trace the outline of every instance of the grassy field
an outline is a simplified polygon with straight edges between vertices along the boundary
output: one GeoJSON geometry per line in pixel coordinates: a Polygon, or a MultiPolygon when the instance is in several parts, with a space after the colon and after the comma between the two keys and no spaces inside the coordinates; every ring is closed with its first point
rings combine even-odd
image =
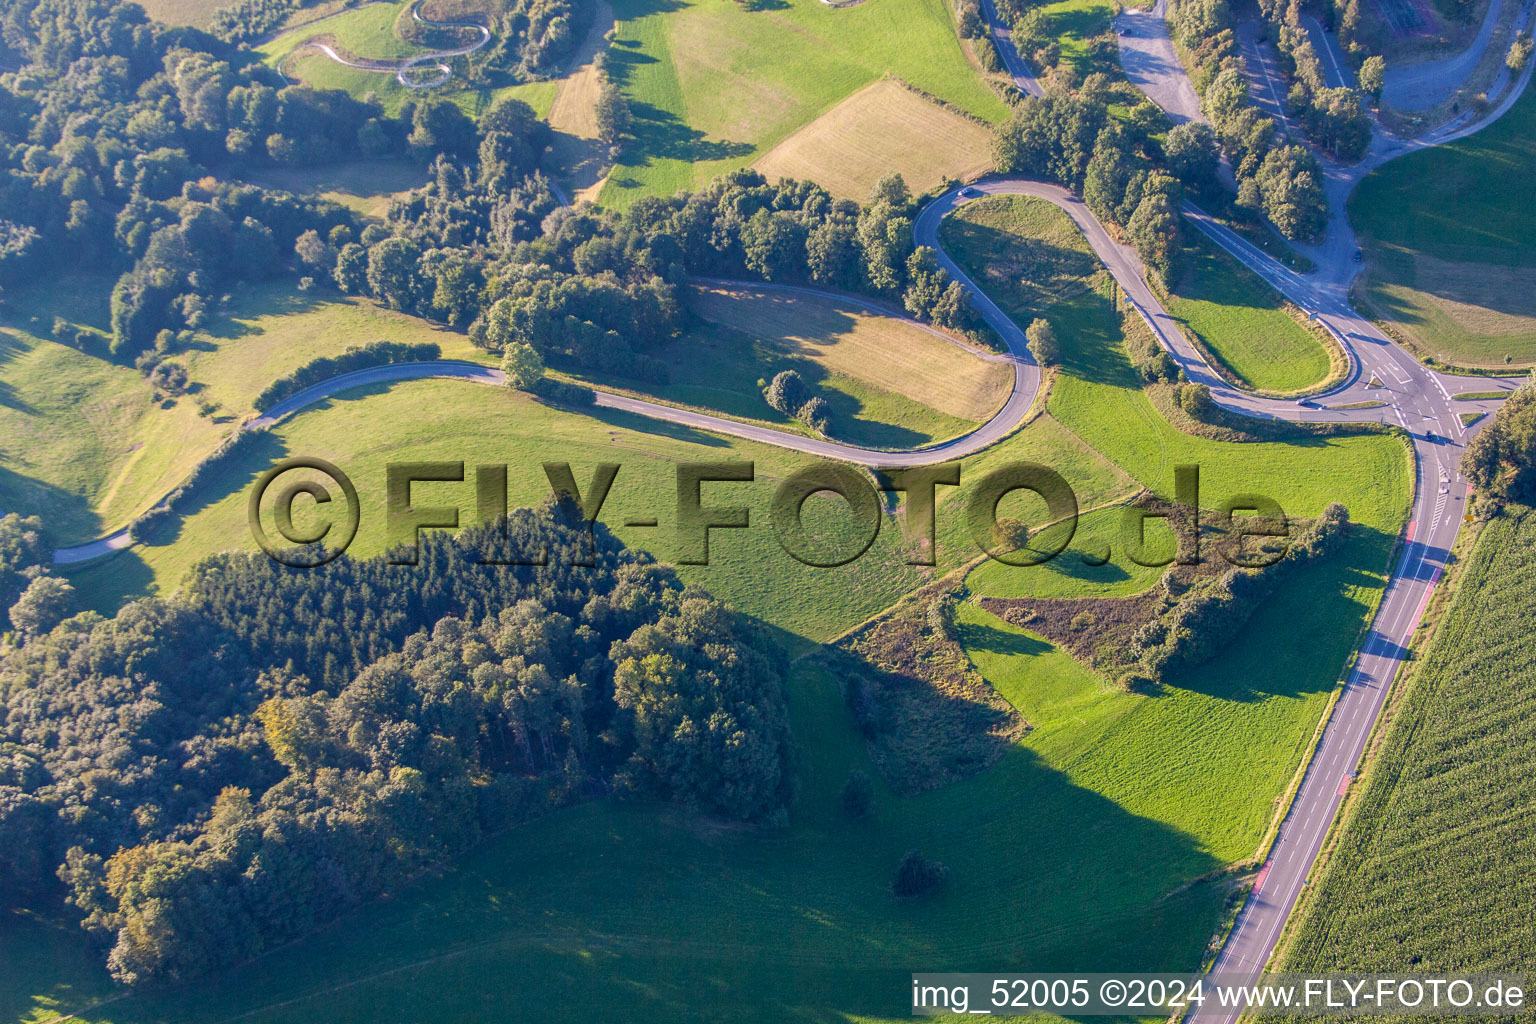
{"type": "Polygon", "coordinates": [[[418,163],[406,160],[392,161],[359,161],[300,168],[264,168],[245,175],[246,180],[262,186],[330,200],[351,208],[362,216],[383,221],[391,200],[426,184],[427,171],[418,163]]]}
{"type": "MultiPolygon", "coordinates": [[[[1308,570],[1265,603],[1220,656],[1150,697],[1119,693],[1048,642],[972,608],[966,612],[973,633],[963,638],[974,662],[1035,727],[1024,743],[1077,785],[1181,834],[1222,864],[1251,857],[1305,749],[1358,632],[1379,599],[1388,557],[1406,512],[1412,477],[1408,454],[1399,440],[1381,436],[1311,439],[1290,443],[1221,443],[1179,433],[1162,418],[1136,383],[1119,334],[1119,313],[1080,255],[1087,247],[1064,214],[1042,201],[1012,197],[968,205],[945,231],[961,266],[985,279],[993,296],[1019,319],[1043,314],[1054,322],[1065,353],[1047,411],[1088,446],[1155,493],[1171,496],[1173,466],[1193,463],[1201,468],[1201,505],[1208,508],[1239,491],[1257,491],[1275,498],[1290,515],[1314,515],[1333,499],[1346,504],[1356,524],[1341,556],[1308,570]],[[1005,220],[1026,240],[1010,253],[987,228],[1005,220]],[[1300,630],[1310,641],[1278,651],[1272,638],[1300,630]]],[[[1156,581],[1162,570],[1136,565],[1118,547],[1120,512],[1112,509],[1085,517],[1070,548],[1047,566],[1022,568],[985,563],[966,579],[972,595],[1068,598],[1136,593],[1156,581]],[[1102,567],[1087,564],[1109,555],[1102,567]]]]}
{"type": "Polygon", "coordinates": [[[139,0],[139,4],[151,18],[169,25],[186,25],[205,29],[212,23],[213,17],[220,5],[200,0],[139,0]]]}
{"type": "Polygon", "coordinates": [[[167,406],[153,404],[150,386],[137,371],[47,339],[54,311],[64,309],[79,323],[105,328],[110,280],[82,276],[49,283],[49,288],[9,293],[9,313],[0,327],[0,510],[41,514],[58,543],[77,543],[121,527],[179,483],[190,469],[251,411],[250,402],[271,380],[321,355],[336,354],[351,345],[382,339],[437,342],[448,357],[473,358],[476,352],[464,337],[355,299],[313,298],[295,294],[288,283],[243,286],[230,313],[214,317],[190,351],[175,358],[187,365],[194,391],[167,406]],[[217,401],[221,407],[213,417],[199,416],[198,401],[217,401]]]}
{"type": "Polygon", "coordinates": [[[1352,195],[1348,210],[1369,257],[1362,292],[1372,311],[1420,350],[1461,365],[1494,366],[1536,364],[1536,302],[1527,284],[1536,270],[1536,199],[1525,185],[1536,166],[1536,95],[1528,91],[1504,117],[1475,135],[1395,160],[1367,176],[1352,195]]]}
{"type": "Polygon", "coordinates": [[[558,84],[547,117],[552,133],[549,166],[557,169],[574,202],[594,200],[601,189],[609,164],[608,148],[600,142],[596,115],[603,79],[597,68],[596,57],[608,49],[607,33],[614,27],[612,8],[602,0],[596,0],[594,16],[586,38],[569,62],[572,69],[558,84]]]}
{"type": "Polygon", "coordinates": [[[1298,392],[1323,384],[1333,370],[1344,370],[1343,355],[1332,356],[1333,346],[1326,346],[1316,329],[1304,325],[1299,318],[1267,284],[1197,232],[1185,255],[1186,268],[1167,305],[1171,313],[1229,373],[1256,390],[1281,393],[1298,392]]]}
{"type": "Polygon", "coordinates": [[[1528,635],[1536,610],[1536,512],[1517,508],[1487,525],[1467,563],[1453,603],[1422,662],[1397,698],[1378,754],[1368,765],[1330,859],[1301,910],[1281,963],[1286,971],[1433,972],[1525,971],[1536,956],[1536,926],[1528,909],[1536,898],[1536,854],[1528,825],[1536,803],[1529,765],[1536,753],[1536,648],[1528,635]]]}
{"type": "Polygon", "coordinates": [[[857,379],[867,385],[908,399],[955,419],[978,422],[988,419],[1012,392],[1013,372],[1009,362],[908,320],[877,314],[858,303],[806,292],[740,287],[709,286],[694,289],[691,308],[703,319],[752,336],[767,344],[775,355],[816,363],[825,373],[857,379]]]}
{"type": "Polygon", "coordinates": [[[1057,41],[1064,59],[1075,67],[1081,77],[1097,71],[1118,72],[1118,67],[1108,68],[1095,61],[1090,51],[1090,42],[1095,37],[1111,31],[1117,5],[1111,0],[1060,0],[1043,6],[1046,21],[1043,29],[1057,41]]]}
{"type": "MultiPolygon", "coordinates": [[[[283,423],[259,449],[211,485],[177,535],[158,546],[142,547],[75,571],[72,579],[94,605],[110,611],[123,597],[146,591],[170,593],[197,559],[222,549],[254,549],[244,518],[250,483],[261,470],[286,455],[316,455],[331,460],[355,479],[362,498],[362,528],[351,550],[364,556],[384,549],[383,485],[385,462],[438,460],[509,464],[513,505],[534,503],[549,488],[538,466],[546,460],[570,461],[583,482],[595,462],[616,461],[623,465],[603,517],[627,541],[669,561],[675,558],[675,462],[750,459],[756,463],[757,483],[708,485],[706,499],[740,497],[752,510],[754,529],[713,533],[710,566],[681,570],[727,600],[785,631],[795,644],[825,640],[892,603],[897,597],[928,580],[933,571],[904,565],[899,525],[888,518],[872,551],[847,567],[821,570],[802,567],[782,551],[766,518],[776,482],[812,460],[780,449],[734,441],[621,413],[577,414],[560,412],[500,389],[452,381],[419,381],[347,393],[283,423]],[[629,519],[659,518],[660,527],[625,527],[629,519]]],[[[1017,433],[1004,447],[1013,457],[1075,467],[1071,479],[1086,503],[1103,502],[1128,491],[1127,479],[1050,423],[1017,433]]],[[[841,500],[828,497],[807,504],[807,523],[832,549],[846,531],[841,500]],[[810,515],[818,508],[829,518],[821,525],[810,515]]],[[[940,565],[955,566],[977,553],[955,514],[941,516],[940,565]]],[[[473,481],[459,484],[423,484],[414,489],[424,502],[457,501],[472,515],[473,481]]],[[[941,501],[953,500],[954,489],[941,489],[941,501]]]]}
{"type": "Polygon", "coordinates": [[[668,370],[669,382],[661,386],[618,375],[587,375],[591,382],[798,431],[801,425],[768,406],[759,383],[792,368],[831,406],[830,437],[864,446],[909,449],[967,433],[989,418],[1012,393],[1012,367],[905,319],[873,313],[856,302],[817,293],[737,286],[695,286],[689,301],[698,318],[696,326],[656,354],[668,370]]]}
{"type": "Polygon", "coordinates": [[[1275,496],[1290,515],[1311,516],[1335,499],[1347,503],[1355,520],[1395,535],[1403,517],[1412,474],[1401,442],[1374,436],[1300,439],[1294,442],[1227,444],[1183,434],[1167,424],[1140,388],[1121,343],[1120,314],[1108,296],[1107,276],[1070,219],[1052,204],[1031,197],[1007,196],[971,202],[947,220],[940,233],[947,249],[1018,322],[1042,316],[1052,322],[1063,345],[1061,372],[1051,394],[1049,412],[1098,452],[1154,491],[1165,492],[1172,486],[1173,465],[1194,462],[1202,467],[1202,504],[1210,508],[1234,493],[1257,490],[1275,496]]]}
{"type": "Polygon", "coordinates": [[[325,933],[233,972],[223,981],[110,1004],[78,1018],[91,1022],[303,1021],[321,1012],[331,1021],[498,1020],[515,1003],[520,1021],[893,1021],[906,1019],[912,966],[981,969],[1000,962],[1035,971],[1099,962],[1144,969],[1186,964],[1197,956],[1220,909],[1221,888],[1203,883],[1176,890],[1179,880],[1218,866],[1193,839],[1074,784],[1033,749],[1019,747],[984,774],[915,798],[898,799],[877,783],[876,808],[866,820],[848,821],[838,809],[838,790],[851,768],[873,771],[831,676],[804,664],[790,684],[790,705],[803,785],[788,827],[773,830],[733,828],[646,806],[591,804],[564,811],[486,844],[449,873],[396,900],[375,904],[325,933]],[[951,868],[949,885],[933,899],[897,902],[886,888],[896,859],[918,846],[951,868]],[[1167,894],[1149,906],[1146,892],[1167,894]]]}
{"type": "Polygon", "coordinates": [[[914,192],[923,192],[950,178],[969,180],[991,169],[991,133],[985,126],[938,105],[889,80],[884,78],[838,104],[762,156],[754,166],[771,180],[786,178],[815,181],[840,198],[863,200],[883,174],[900,172],[914,192]]]}
{"type": "Polygon", "coordinates": [[[837,10],[815,0],[786,0],[753,8],[727,0],[621,0],[613,6],[619,25],[609,66],[628,96],[635,118],[634,136],[601,194],[605,205],[622,206],[643,194],[667,194],[702,183],[726,169],[748,165],[858,91],[889,73],[969,114],[994,122],[1006,116],[1006,106],[981,80],[962,53],[945,0],[888,0],[837,10]]]}

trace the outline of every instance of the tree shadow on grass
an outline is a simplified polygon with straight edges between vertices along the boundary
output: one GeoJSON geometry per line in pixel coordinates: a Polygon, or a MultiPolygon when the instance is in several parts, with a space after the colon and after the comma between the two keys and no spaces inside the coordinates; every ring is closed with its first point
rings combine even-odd
{"type": "Polygon", "coordinates": [[[210,338],[226,341],[264,333],[264,328],[236,317],[285,316],[311,312],[326,302],[338,299],[339,295],[318,290],[303,292],[268,284],[263,286],[242,285],[244,292],[236,291],[230,312],[217,314],[200,332],[210,338]],[[261,291],[259,314],[254,309],[251,300],[256,297],[253,293],[258,287],[261,291]]]}
{"type": "Polygon", "coordinates": [[[744,157],[756,151],[756,147],[748,143],[708,139],[703,132],[684,123],[675,115],[651,104],[632,100],[630,106],[633,122],[634,141],[624,147],[616,162],[625,167],[647,166],[656,159],[671,159],[691,163],[715,161],[744,157]]]}
{"type": "Polygon", "coordinates": [[[8,408],[24,414],[32,415],[37,410],[18,395],[14,387],[9,382],[0,380],[0,407],[8,408]]]}
{"type": "Polygon", "coordinates": [[[989,622],[967,622],[958,625],[963,647],[966,651],[1009,656],[1032,657],[1043,655],[1053,649],[1053,645],[1023,631],[1027,626],[1014,630],[1005,630],[989,622]]]}
{"type": "Polygon", "coordinates": [[[12,362],[30,350],[30,346],[26,344],[8,330],[0,330],[0,365],[12,362]]]}
{"type": "MultiPolygon", "coordinates": [[[[84,496],[19,472],[5,465],[0,465],[0,515],[15,513],[27,516],[36,515],[42,519],[48,542],[54,544],[79,542],[97,537],[103,530],[101,519],[84,496]]],[[[15,464],[27,465],[24,452],[9,451],[0,447],[0,456],[15,464]]]]}
{"type": "Polygon", "coordinates": [[[1395,538],[1357,523],[1350,527],[1352,534],[1340,551],[1320,563],[1305,566],[1286,579],[1210,661],[1165,682],[1171,686],[1246,704],[1273,698],[1301,699],[1328,691],[1335,685],[1364,627],[1359,589],[1364,586],[1381,587],[1380,576],[1395,538]]]}
{"type": "MultiPolygon", "coordinates": [[[[1002,961],[1028,971],[1065,971],[1100,962],[1135,971],[1194,970],[1220,915],[1223,889],[1212,883],[1187,884],[1223,866],[1195,835],[1128,810],[1055,769],[1026,747],[1014,746],[987,772],[910,800],[878,795],[875,814],[852,821],[832,807],[797,806],[786,828],[762,829],[647,802],[585,802],[483,842],[444,874],[428,876],[298,942],[205,981],[137,993],[113,1006],[114,1019],[133,1024],[206,1012],[240,1016],[277,1003],[290,1015],[334,1005],[339,990],[354,1011],[382,1024],[417,1020],[421,992],[432,991],[436,1015],[473,1020],[489,1005],[510,1005],[537,988],[545,1006],[583,1006],[598,1017],[679,1020],[731,1014],[748,1005],[754,1019],[840,1024],[851,1017],[893,1018],[909,1014],[912,963],[937,971],[989,971],[1002,961]],[[898,901],[888,889],[897,860],[912,847],[949,867],[949,880],[929,896],[898,901]]],[[[860,740],[843,709],[823,699],[814,712],[832,719],[829,739],[856,751],[860,740]]],[[[818,748],[802,760],[809,767],[832,759],[818,748]]],[[[551,1020],[560,1015],[534,1012],[528,1020],[551,1020]]]]}
{"type": "Polygon", "coordinates": [[[122,549],[98,560],[71,566],[56,567],[55,571],[69,581],[77,591],[76,610],[90,609],[110,618],[127,602],[156,594],[157,588],[153,571],[135,549],[122,549]]]}
{"type": "Polygon", "coordinates": [[[711,448],[726,448],[731,446],[732,441],[696,428],[617,409],[598,407],[588,407],[581,410],[582,414],[605,424],[637,433],[663,437],[711,448]]]}

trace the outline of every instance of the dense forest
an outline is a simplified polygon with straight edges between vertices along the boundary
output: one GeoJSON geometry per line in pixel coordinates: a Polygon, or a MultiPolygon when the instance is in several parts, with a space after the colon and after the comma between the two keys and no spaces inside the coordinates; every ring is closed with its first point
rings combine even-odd
{"type": "MultiPolygon", "coordinates": [[[[466,849],[485,834],[584,797],[606,794],[667,800],[739,820],[772,819],[790,797],[782,655],[754,625],[582,520],[573,505],[552,503],[461,534],[424,536],[417,566],[342,557],[319,570],[290,570],[263,556],[223,555],[198,565],[177,599],[131,601],[111,619],[92,613],[28,624],[23,643],[0,663],[0,895],[43,908],[67,898],[105,948],[112,975],[125,982],[184,977],[257,954],[466,849]],[[542,550],[544,566],[506,565],[542,550]]],[[[0,521],[0,570],[14,590],[17,565],[36,557],[29,524],[12,515],[0,521]]]]}

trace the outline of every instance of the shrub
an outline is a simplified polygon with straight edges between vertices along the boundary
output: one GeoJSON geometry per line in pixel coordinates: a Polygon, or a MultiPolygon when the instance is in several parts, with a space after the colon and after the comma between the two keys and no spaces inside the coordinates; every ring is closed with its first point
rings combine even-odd
{"type": "Polygon", "coordinates": [[[1002,70],[1002,63],[1000,55],[995,45],[989,37],[981,36],[973,41],[973,49],[976,57],[983,70],[987,72],[997,72],[1002,70]]]}
{"type": "Polygon", "coordinates": [[[543,360],[532,346],[524,342],[512,341],[507,344],[504,350],[501,366],[507,386],[514,389],[531,392],[535,391],[544,376],[545,368],[543,360]]]}
{"type": "Polygon", "coordinates": [[[820,396],[813,396],[801,406],[795,415],[804,424],[819,433],[825,434],[829,431],[831,406],[820,396]]]}
{"type": "Polygon", "coordinates": [[[1162,381],[1172,382],[1177,379],[1179,372],[1177,364],[1170,354],[1159,348],[1136,364],[1136,369],[1145,383],[1156,383],[1162,381]]]}
{"type": "Polygon", "coordinates": [[[855,768],[849,775],[842,789],[841,802],[844,813],[853,818],[862,818],[868,815],[873,808],[874,792],[873,782],[868,774],[855,768]]]}
{"type": "Polygon", "coordinates": [[[903,856],[896,869],[891,886],[893,893],[900,898],[916,897],[929,893],[941,886],[949,874],[944,865],[926,858],[916,850],[910,850],[903,856]]]}
{"type": "Polygon", "coordinates": [[[1192,383],[1181,386],[1178,393],[1179,404],[1184,411],[1197,420],[1206,420],[1214,409],[1214,403],[1209,386],[1202,383],[1192,383]]]}
{"type": "Polygon", "coordinates": [[[957,637],[952,615],[952,599],[947,594],[929,602],[925,611],[925,617],[929,628],[935,635],[952,642],[956,641],[957,637]]]}
{"type": "Polygon", "coordinates": [[[1028,525],[1019,519],[1011,517],[1002,517],[995,522],[991,530],[991,539],[994,550],[1005,553],[1022,550],[1028,543],[1030,532],[1028,525]]]}
{"type": "Polygon", "coordinates": [[[162,536],[163,532],[176,517],[176,513],[166,505],[157,505],[136,518],[129,526],[128,535],[131,541],[136,544],[150,543],[162,536]]]}
{"type": "Polygon", "coordinates": [[[341,374],[375,366],[404,362],[429,361],[439,358],[441,353],[440,347],[432,343],[408,344],[384,341],[379,341],[361,346],[352,346],[339,356],[319,358],[272,382],[252,403],[256,411],[265,412],[284,400],[311,386],[341,374]]]}
{"type": "Polygon", "coordinates": [[[149,380],[154,387],[171,395],[179,395],[185,392],[189,379],[186,367],[179,363],[164,360],[155,366],[149,374],[149,380]]]}
{"type": "Polygon", "coordinates": [[[1042,367],[1056,365],[1060,358],[1060,346],[1051,324],[1043,318],[1037,318],[1031,322],[1025,332],[1028,342],[1028,347],[1038,364],[1042,367]]]}
{"type": "Polygon", "coordinates": [[[795,416],[810,398],[811,394],[802,377],[795,370],[784,370],[775,375],[764,391],[764,398],[771,407],[787,416],[795,416]]]}
{"type": "Polygon", "coordinates": [[[532,390],[537,397],[548,403],[576,407],[595,406],[597,395],[593,389],[573,383],[546,376],[541,378],[532,390]]]}
{"type": "Polygon", "coordinates": [[[1123,692],[1132,693],[1150,693],[1156,690],[1158,686],[1156,679],[1142,668],[1137,667],[1125,671],[1116,680],[1116,684],[1123,692]]]}

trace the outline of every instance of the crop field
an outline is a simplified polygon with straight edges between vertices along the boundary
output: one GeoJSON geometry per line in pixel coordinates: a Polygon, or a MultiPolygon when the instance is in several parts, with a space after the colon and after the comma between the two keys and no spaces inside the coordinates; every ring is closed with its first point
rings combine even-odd
{"type": "Polygon", "coordinates": [[[246,286],[229,314],[214,317],[188,352],[175,358],[186,365],[194,386],[170,406],[154,405],[150,386],[138,371],[46,338],[54,310],[66,309],[83,325],[106,327],[108,284],[91,276],[9,293],[10,316],[0,323],[0,488],[0,510],[42,514],[59,544],[82,542],[121,527],[179,483],[192,466],[251,412],[250,402],[271,380],[313,359],[378,339],[436,342],[449,358],[474,358],[476,352],[463,336],[381,309],[366,301],[306,298],[280,286],[246,286]],[[197,404],[205,400],[220,403],[213,415],[200,415],[197,404]],[[60,294],[75,296],[75,301],[60,302],[60,294]]]}
{"type": "Polygon", "coordinates": [[[1536,362],[1536,307],[1527,283],[1536,271],[1536,197],[1526,185],[1536,167],[1536,95],[1527,92],[1503,118],[1472,136],[1398,159],[1367,175],[1350,199],[1349,212],[1368,256],[1362,292],[1373,313],[1419,349],[1457,364],[1479,366],[1529,365],[1536,362]]]}
{"type": "Polygon", "coordinates": [[[985,126],[929,101],[893,81],[884,78],[838,104],[763,155],[754,166],[772,181],[784,178],[815,181],[839,198],[863,200],[882,175],[899,172],[914,192],[922,193],[948,178],[970,180],[991,169],[991,133],[985,126]]]}
{"type": "Polygon", "coordinates": [[[1528,633],[1536,612],[1536,512],[1513,505],[1509,514],[1489,522],[1470,556],[1451,608],[1391,713],[1379,751],[1367,766],[1331,856],[1298,915],[1281,962],[1286,971],[1401,971],[1492,972],[1526,970],[1536,954],[1536,926],[1528,909],[1536,898],[1536,855],[1529,828],[1536,797],[1529,766],[1536,755],[1536,652],[1528,633]]]}
{"type": "Polygon", "coordinates": [[[889,0],[836,10],[816,0],[788,0],[751,9],[732,0],[622,0],[614,5],[618,33],[609,68],[622,85],[634,114],[634,141],[628,145],[601,196],[605,205],[623,206],[643,194],[667,194],[703,183],[724,170],[749,164],[863,88],[889,74],[969,114],[994,123],[1006,116],[1006,106],[978,77],[964,56],[945,0],[889,0]]]}
{"type": "Polygon", "coordinates": [[[1325,345],[1315,329],[1305,326],[1266,283],[1200,234],[1195,233],[1194,244],[1186,248],[1184,272],[1167,304],[1170,312],[1181,321],[1181,326],[1203,344],[1230,373],[1256,390],[1281,393],[1302,391],[1320,385],[1334,370],[1343,371],[1344,357],[1331,355],[1335,346],[1325,345]]]}

